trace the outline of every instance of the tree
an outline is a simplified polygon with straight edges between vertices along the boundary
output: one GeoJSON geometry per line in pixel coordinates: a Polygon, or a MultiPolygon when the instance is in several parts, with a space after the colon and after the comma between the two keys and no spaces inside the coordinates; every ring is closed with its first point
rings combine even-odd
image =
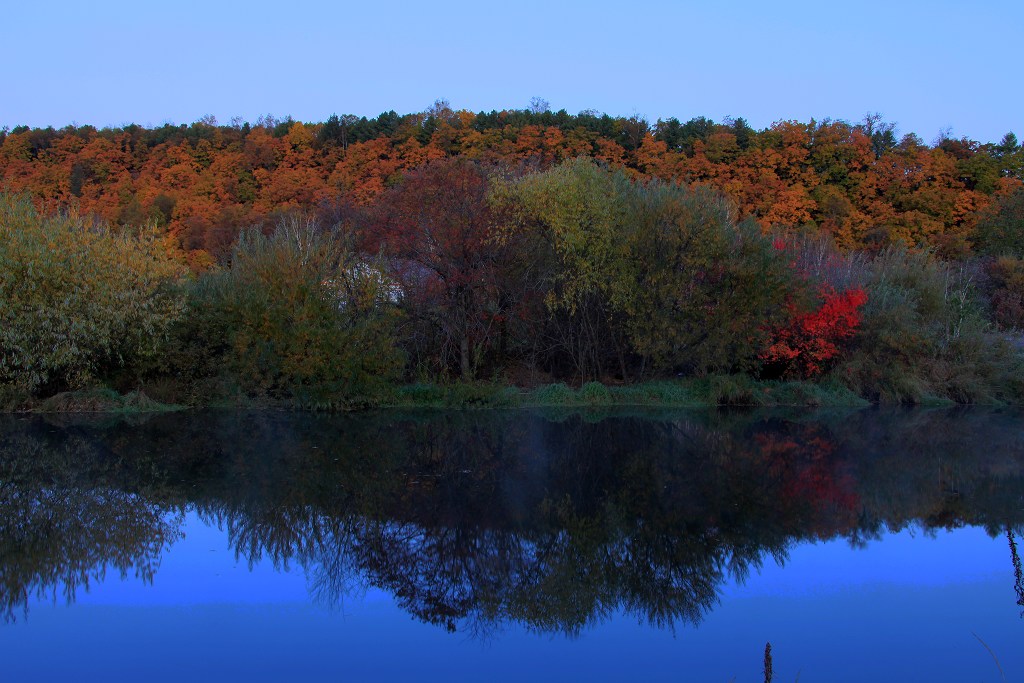
{"type": "Polygon", "coordinates": [[[866,114],[862,122],[857,126],[870,140],[875,156],[879,158],[896,147],[896,124],[884,121],[881,113],[876,112],[866,114]]]}
{"type": "Polygon", "coordinates": [[[518,181],[504,190],[510,200],[521,206],[522,230],[540,230],[557,264],[551,271],[547,304],[556,322],[565,318],[562,345],[584,380],[606,373],[609,361],[616,362],[623,378],[628,378],[632,361],[639,360],[639,372],[705,372],[748,367],[755,363],[765,325],[779,312],[793,282],[785,262],[753,223],[736,224],[732,204],[706,187],[692,191],[674,183],[633,181],[622,171],[614,171],[582,158],[518,181]]]}
{"type": "Polygon", "coordinates": [[[0,384],[9,384],[30,395],[86,387],[111,371],[155,356],[183,308],[181,299],[170,286],[181,272],[181,263],[152,229],[113,231],[101,225],[90,225],[73,214],[42,216],[27,197],[0,193],[0,384]]]}
{"type": "Polygon", "coordinates": [[[1000,197],[989,207],[981,213],[976,227],[975,240],[977,249],[984,254],[997,255],[1011,255],[1024,258],[1024,188],[1019,188],[1010,195],[1000,197]]]}
{"type": "Polygon", "coordinates": [[[497,215],[488,200],[489,178],[482,166],[464,159],[437,159],[406,174],[401,181],[380,198],[364,250],[372,253],[379,250],[389,258],[389,273],[402,285],[404,306],[419,325],[414,353],[422,360],[435,349],[440,371],[456,370],[463,379],[475,378],[485,353],[491,348],[512,303],[502,289],[500,264],[508,250],[496,239],[497,215]]]}
{"type": "MultiPolygon", "coordinates": [[[[358,258],[341,236],[320,230],[313,220],[294,215],[279,222],[270,236],[255,228],[243,232],[233,252],[229,269],[206,273],[191,290],[189,315],[178,331],[179,347],[185,347],[189,339],[200,338],[199,353],[224,354],[203,364],[220,367],[251,396],[290,397],[313,407],[355,407],[372,404],[400,370],[403,361],[394,336],[395,314],[386,281],[376,263],[358,258]]],[[[186,365],[197,365],[197,359],[185,357],[186,365]]]]}

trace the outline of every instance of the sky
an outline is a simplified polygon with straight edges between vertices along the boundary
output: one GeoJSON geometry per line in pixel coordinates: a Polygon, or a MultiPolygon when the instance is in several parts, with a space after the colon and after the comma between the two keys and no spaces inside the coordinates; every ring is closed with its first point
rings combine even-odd
{"type": "Polygon", "coordinates": [[[403,114],[422,111],[441,98],[456,110],[525,109],[535,96],[573,114],[586,109],[649,120],[742,117],[757,129],[781,120],[840,119],[856,122],[872,111],[895,123],[900,134],[913,132],[930,142],[943,130],[954,136],[994,142],[1011,130],[1024,137],[1024,89],[1020,88],[1019,31],[1024,24],[1024,3],[1019,0],[810,2],[644,2],[521,0],[515,3],[449,2],[222,2],[93,2],[10,3],[2,12],[5,28],[0,48],[5,75],[0,100],[0,127],[188,123],[211,114],[224,124],[236,116],[252,121],[265,114],[319,122],[336,112],[372,116],[391,109],[403,114]]]}

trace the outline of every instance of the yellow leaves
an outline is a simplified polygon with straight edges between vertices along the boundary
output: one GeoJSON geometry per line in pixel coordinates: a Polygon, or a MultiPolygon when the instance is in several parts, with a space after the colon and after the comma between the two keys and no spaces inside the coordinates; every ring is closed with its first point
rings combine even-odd
{"type": "Polygon", "coordinates": [[[310,147],[314,140],[314,133],[312,127],[307,126],[300,122],[294,122],[290,128],[286,136],[287,141],[292,147],[297,149],[310,147]]]}
{"type": "Polygon", "coordinates": [[[0,272],[18,274],[18,278],[0,277],[0,353],[4,358],[0,380],[20,385],[30,392],[42,383],[55,382],[70,386],[86,382],[104,362],[122,361],[128,356],[148,353],[182,310],[182,301],[164,291],[164,284],[181,273],[181,264],[170,257],[165,246],[152,231],[112,233],[105,229],[87,226],[73,216],[39,216],[27,198],[0,194],[0,224],[8,226],[15,222],[19,226],[0,245],[0,272]]]}

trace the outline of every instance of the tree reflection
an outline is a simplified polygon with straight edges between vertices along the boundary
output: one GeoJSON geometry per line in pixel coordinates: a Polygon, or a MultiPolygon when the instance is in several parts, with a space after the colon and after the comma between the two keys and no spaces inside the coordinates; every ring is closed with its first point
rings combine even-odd
{"type": "MultiPolygon", "coordinates": [[[[1013,530],[1008,528],[1006,532],[1011,553],[1011,561],[1013,566],[1015,581],[1014,586],[1017,597],[1017,605],[1024,607],[1024,576],[1022,576],[1022,569],[1020,557],[1019,557],[1015,540],[1013,530]]],[[[1024,611],[1021,615],[1024,616],[1024,611]]]]}
{"type": "Polygon", "coordinates": [[[79,457],[89,446],[72,441],[52,449],[23,434],[5,437],[0,446],[0,614],[6,622],[14,620],[18,611],[27,616],[29,597],[60,596],[69,603],[73,602],[79,589],[89,590],[91,583],[103,580],[109,567],[118,570],[123,579],[131,570],[142,582],[151,583],[163,552],[180,534],[180,518],[151,500],[111,486],[96,472],[84,472],[79,457]]]}
{"type": "Polygon", "coordinates": [[[177,538],[182,513],[194,509],[204,521],[224,528],[239,559],[305,568],[313,599],[331,606],[370,586],[387,590],[401,607],[425,623],[486,637],[510,621],[537,631],[574,635],[613,614],[625,613],[659,627],[699,623],[718,601],[720,587],[730,579],[742,580],[766,561],[783,562],[796,542],[843,537],[855,545],[909,525],[940,529],[972,524],[1009,536],[1019,602],[1024,600],[1013,532],[1021,527],[1024,460],[1015,414],[863,411],[842,413],[676,412],[653,416],[510,413],[385,413],[352,417],[232,412],[161,416],[137,425],[45,424],[35,420],[0,424],[0,584],[8,617],[35,595],[60,592],[68,599],[110,567],[151,581],[162,551],[177,538]]]}

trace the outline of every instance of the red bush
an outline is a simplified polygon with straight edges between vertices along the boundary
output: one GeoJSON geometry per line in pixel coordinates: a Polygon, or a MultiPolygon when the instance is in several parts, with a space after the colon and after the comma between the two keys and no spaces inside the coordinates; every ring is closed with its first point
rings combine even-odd
{"type": "Polygon", "coordinates": [[[838,294],[829,288],[823,288],[822,295],[823,304],[815,311],[798,314],[792,306],[792,318],[786,326],[772,330],[771,342],[766,350],[759,355],[771,373],[780,377],[805,379],[819,375],[840,352],[840,344],[854,335],[861,321],[860,308],[867,302],[867,294],[859,287],[838,294]]]}

